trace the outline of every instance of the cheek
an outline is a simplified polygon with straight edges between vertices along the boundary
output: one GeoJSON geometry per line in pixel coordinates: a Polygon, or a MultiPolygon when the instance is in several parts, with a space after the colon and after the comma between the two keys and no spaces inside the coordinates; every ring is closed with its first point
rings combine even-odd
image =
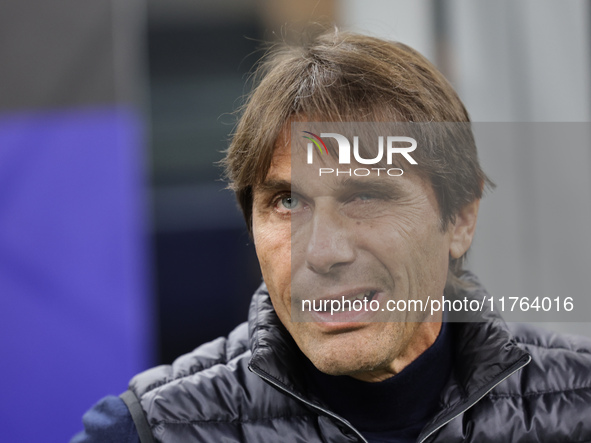
{"type": "Polygon", "coordinates": [[[263,222],[261,223],[253,222],[253,236],[256,252],[264,279],[272,293],[283,292],[285,284],[290,285],[291,270],[290,243],[290,229],[289,224],[280,227],[274,226],[272,227],[263,222]]]}
{"type": "Polygon", "coordinates": [[[438,226],[433,226],[430,232],[425,233],[425,241],[420,245],[422,249],[419,254],[419,259],[420,273],[419,278],[422,282],[423,287],[431,288],[427,292],[439,293],[443,291],[447,277],[449,261],[449,238],[442,232],[438,226]]]}
{"type": "Polygon", "coordinates": [[[441,280],[446,281],[448,263],[449,247],[449,239],[446,233],[440,230],[437,219],[429,220],[424,216],[421,220],[410,223],[390,223],[385,230],[383,225],[380,229],[372,229],[373,234],[380,232],[387,235],[377,236],[377,242],[374,234],[371,240],[374,250],[382,250],[381,259],[386,266],[390,267],[392,272],[402,279],[410,279],[409,283],[414,287],[418,284],[422,287],[441,280]],[[402,274],[406,274],[405,278],[402,274]]]}
{"type": "Polygon", "coordinates": [[[290,231],[289,226],[271,226],[264,224],[257,226],[253,225],[253,236],[257,255],[261,269],[262,275],[270,295],[272,303],[277,314],[284,325],[288,325],[291,313],[291,256],[290,231]]]}

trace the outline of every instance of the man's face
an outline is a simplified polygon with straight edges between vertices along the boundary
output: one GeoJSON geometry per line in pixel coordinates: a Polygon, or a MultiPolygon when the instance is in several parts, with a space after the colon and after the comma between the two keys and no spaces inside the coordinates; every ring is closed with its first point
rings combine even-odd
{"type": "MultiPolygon", "coordinates": [[[[389,313],[380,311],[360,321],[331,321],[324,313],[313,322],[300,322],[292,320],[292,297],[299,302],[301,298],[355,298],[363,293],[379,301],[382,308],[388,300],[424,300],[442,296],[447,276],[449,256],[459,256],[467,249],[465,230],[451,224],[442,231],[437,201],[431,185],[417,175],[406,171],[401,177],[382,176],[356,177],[330,175],[318,180],[318,170],[292,162],[290,146],[280,137],[266,181],[254,190],[253,215],[253,235],[261,270],[277,314],[301,350],[320,371],[335,375],[350,375],[363,380],[382,380],[398,372],[431,344],[439,331],[440,324],[436,322],[418,323],[415,317],[401,317],[412,321],[384,321],[389,313]],[[292,167],[299,172],[292,178],[292,167]]],[[[326,167],[338,167],[327,163],[326,167]]]]}

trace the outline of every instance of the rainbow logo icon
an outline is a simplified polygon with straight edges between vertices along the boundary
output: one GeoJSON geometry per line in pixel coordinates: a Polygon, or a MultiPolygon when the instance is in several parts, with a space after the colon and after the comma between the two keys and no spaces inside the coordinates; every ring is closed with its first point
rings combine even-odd
{"type": "Polygon", "coordinates": [[[317,147],[322,155],[323,150],[322,148],[323,146],[325,154],[329,155],[329,153],[325,144],[321,138],[317,135],[307,131],[301,131],[307,134],[309,134],[315,138],[312,138],[308,136],[303,136],[304,138],[309,140],[313,142],[317,147]],[[318,141],[314,140],[317,139],[318,141]],[[322,146],[321,148],[320,143],[322,146]]]}

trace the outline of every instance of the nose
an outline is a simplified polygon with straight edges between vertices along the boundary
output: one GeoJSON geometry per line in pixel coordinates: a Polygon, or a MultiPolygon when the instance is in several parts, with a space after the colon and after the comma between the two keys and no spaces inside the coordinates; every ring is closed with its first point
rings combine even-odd
{"type": "Polygon", "coordinates": [[[353,234],[348,226],[344,216],[339,214],[338,210],[330,205],[325,206],[321,205],[317,205],[311,220],[311,230],[306,250],[306,264],[309,269],[318,274],[327,274],[332,271],[354,261],[356,254],[353,242],[353,234]]]}

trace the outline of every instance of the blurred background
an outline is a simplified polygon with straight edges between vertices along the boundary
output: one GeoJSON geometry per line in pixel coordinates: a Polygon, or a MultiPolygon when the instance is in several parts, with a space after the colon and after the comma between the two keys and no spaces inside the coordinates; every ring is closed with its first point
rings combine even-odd
{"type": "MultiPolygon", "coordinates": [[[[81,415],[103,395],[122,393],[132,375],[158,363],[170,363],[176,356],[229,331],[246,318],[250,296],[261,280],[253,248],[231,193],[225,190],[215,163],[221,159],[237,117],[235,113],[249,89],[248,74],[260,56],[261,42],[275,40],[311,21],[336,23],[339,27],[407,43],[422,52],[442,70],[460,94],[475,122],[576,122],[578,130],[588,131],[591,112],[591,6],[586,0],[510,0],[494,1],[442,0],[177,0],[77,1],[5,0],[0,6],[0,377],[4,401],[0,404],[3,442],[64,442],[82,428],[81,415]]],[[[589,295],[591,236],[591,145],[568,146],[568,158],[560,159],[561,145],[544,145],[536,151],[481,149],[482,163],[499,188],[483,200],[478,231],[469,264],[493,294],[534,295],[546,289],[564,296],[575,292],[589,295]],[[528,155],[541,160],[528,163],[528,155]]],[[[591,336],[589,323],[547,323],[542,326],[591,336]]]]}

